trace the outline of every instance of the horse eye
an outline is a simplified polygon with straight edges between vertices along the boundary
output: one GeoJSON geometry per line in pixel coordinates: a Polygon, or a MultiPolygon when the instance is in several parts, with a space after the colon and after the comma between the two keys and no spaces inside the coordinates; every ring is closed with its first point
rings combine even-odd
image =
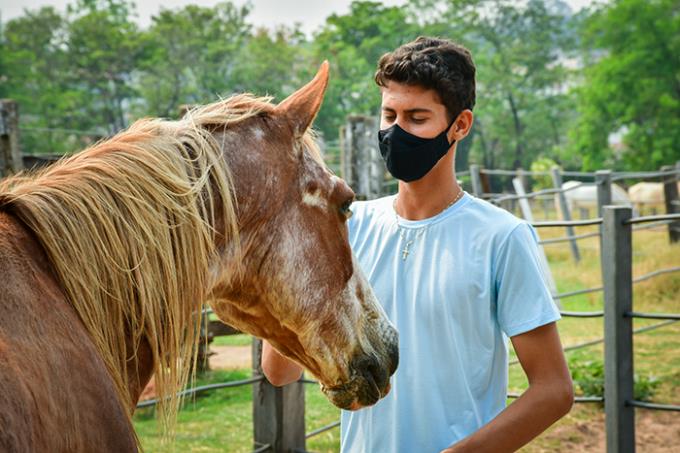
{"type": "Polygon", "coordinates": [[[347,219],[351,218],[352,214],[353,214],[350,208],[351,205],[353,200],[349,200],[347,201],[341,205],[340,210],[343,216],[347,219]]]}

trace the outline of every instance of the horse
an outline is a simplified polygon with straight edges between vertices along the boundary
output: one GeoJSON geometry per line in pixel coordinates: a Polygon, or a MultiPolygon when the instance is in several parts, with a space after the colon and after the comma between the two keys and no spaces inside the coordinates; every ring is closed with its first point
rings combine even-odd
{"type": "Polygon", "coordinates": [[[176,393],[186,383],[195,367],[201,314],[209,305],[223,322],[268,341],[282,353],[299,363],[316,377],[329,400],[340,408],[355,409],[375,403],[389,391],[389,379],[398,365],[398,339],[350,251],[346,223],[354,195],[349,186],[324,166],[310,126],[320,107],[328,81],[327,61],[310,82],[277,105],[269,98],[242,94],[191,110],[180,120],[144,119],[110,139],[34,173],[16,175],[0,181],[0,435],[0,452],[128,452],[140,449],[131,421],[137,399],[153,374],[161,406],[157,412],[165,428],[172,430],[180,400],[176,393]]]}
{"type": "MultiPolygon", "coordinates": [[[[573,216],[576,210],[580,211],[582,217],[592,209],[597,210],[597,188],[593,185],[582,185],[573,189],[573,187],[577,186],[582,183],[575,181],[567,181],[562,184],[562,189],[567,191],[563,192],[570,212],[573,216]]],[[[612,204],[628,206],[633,206],[626,191],[620,186],[616,184],[611,184],[612,204]]],[[[561,212],[561,207],[558,195],[555,195],[555,204],[558,208],[558,211],[561,212]]]]}
{"type": "MultiPolygon", "coordinates": [[[[654,214],[658,211],[664,212],[665,206],[664,184],[660,182],[640,182],[631,186],[628,190],[628,194],[631,201],[637,210],[641,212],[649,210],[654,214]]],[[[677,183],[678,191],[680,194],[680,182],[677,183]]]]}

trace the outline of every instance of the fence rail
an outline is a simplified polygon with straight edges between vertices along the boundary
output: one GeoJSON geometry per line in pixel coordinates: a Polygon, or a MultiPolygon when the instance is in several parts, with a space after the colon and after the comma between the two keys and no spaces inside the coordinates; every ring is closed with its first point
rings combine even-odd
{"type": "Polygon", "coordinates": [[[666,404],[652,403],[641,401],[635,400],[631,400],[627,402],[630,406],[642,408],[655,410],[670,411],[680,411],[680,405],[672,405],[666,404]]]}
{"type": "Polygon", "coordinates": [[[624,313],[624,316],[632,318],[650,319],[671,320],[680,320],[680,314],[651,313],[645,313],[632,311],[624,313]]]}
{"type": "Polygon", "coordinates": [[[578,235],[561,237],[562,238],[557,238],[545,240],[541,240],[538,242],[540,245],[544,245],[560,243],[569,241],[577,239],[581,239],[593,237],[598,237],[602,235],[598,232],[588,233],[578,235]]]}
{"type": "MultiPolygon", "coordinates": [[[[602,233],[588,233],[589,236],[601,236],[607,243],[604,248],[617,256],[614,261],[610,255],[608,264],[611,272],[605,273],[603,286],[567,292],[555,295],[554,299],[562,299],[578,295],[605,291],[605,310],[588,312],[560,311],[563,317],[592,318],[604,317],[607,325],[604,337],[565,347],[564,353],[595,345],[605,343],[606,389],[614,389],[609,396],[580,396],[576,398],[576,403],[604,403],[608,426],[607,435],[608,451],[630,451],[630,441],[634,442],[634,436],[630,436],[630,431],[622,433],[621,429],[629,429],[627,412],[639,408],[649,410],[662,410],[677,411],[680,407],[656,402],[636,401],[631,396],[622,398],[621,393],[632,380],[632,347],[626,351],[625,344],[632,341],[632,336],[673,324],[680,321],[680,314],[670,313],[645,313],[620,309],[621,300],[629,300],[632,308],[632,288],[634,284],[662,275],[680,271],[680,266],[657,270],[632,278],[631,243],[633,230],[636,225],[673,221],[680,216],[673,214],[632,218],[631,208],[615,207],[604,207],[603,217],[581,221],[559,222],[533,222],[535,227],[561,227],[566,224],[574,226],[600,225],[604,227],[602,233]],[[629,334],[616,336],[616,343],[612,346],[611,324],[630,323],[634,318],[663,320],[663,322],[635,329],[629,328],[629,334]],[[630,267],[628,283],[621,276],[622,268],[630,267]],[[612,212],[618,213],[615,222],[611,220],[612,212]],[[612,416],[612,405],[620,412],[612,416]],[[614,295],[611,294],[613,287],[618,292],[614,295]],[[619,261],[624,253],[623,266],[619,261]],[[616,359],[616,363],[612,365],[613,355],[616,359]],[[618,310],[611,310],[614,303],[618,310]],[[611,311],[615,312],[613,321],[611,311]],[[631,292],[625,295],[629,287],[631,292]],[[624,368],[623,374],[619,368],[624,368]]],[[[304,434],[305,440],[339,426],[339,422],[334,422],[304,434]]],[[[214,389],[240,385],[246,385],[257,382],[264,385],[269,384],[261,377],[250,380],[245,380],[228,385],[214,385],[214,389]]],[[[283,451],[275,448],[272,443],[257,443],[259,447],[254,451],[283,451]]],[[[313,380],[302,379],[297,384],[317,383],[313,380]]],[[[194,389],[191,393],[212,390],[206,387],[194,389]]],[[[294,448],[290,451],[304,452],[304,446],[294,448]]],[[[514,360],[508,363],[513,366],[520,361],[514,360]]],[[[509,399],[520,395],[509,394],[509,399]]],[[[607,261],[607,252],[602,259],[607,261]]]]}
{"type": "Polygon", "coordinates": [[[586,312],[572,311],[560,311],[561,316],[565,317],[588,318],[596,318],[604,316],[604,311],[599,311],[586,312]]]}
{"type": "MultiPolygon", "coordinates": [[[[675,183],[680,177],[680,162],[673,167],[663,167],[660,171],[640,172],[588,172],[553,170],[532,172],[523,170],[484,169],[476,165],[456,174],[471,185],[473,194],[514,211],[516,202],[557,198],[565,220],[531,222],[535,228],[567,227],[567,236],[540,241],[541,245],[570,242],[574,256],[579,256],[575,240],[600,236],[603,277],[603,286],[556,294],[553,298],[559,300],[578,295],[604,291],[605,302],[603,311],[581,312],[562,310],[562,316],[581,318],[605,318],[605,337],[565,347],[566,352],[604,343],[605,355],[605,396],[579,396],[576,401],[580,403],[604,403],[607,428],[607,452],[633,452],[635,442],[634,409],[680,411],[680,406],[635,400],[632,393],[633,375],[633,335],[670,325],[680,321],[680,313],[645,313],[632,310],[633,288],[634,284],[662,275],[680,271],[679,267],[658,270],[632,278],[632,231],[667,225],[670,242],[680,241],[680,204],[675,183]],[[633,217],[630,207],[605,207],[612,202],[612,182],[631,179],[659,180],[663,182],[667,215],[633,217]],[[595,185],[597,189],[597,217],[583,220],[571,220],[571,213],[564,202],[565,194],[576,189],[595,185]],[[489,176],[504,176],[517,178],[524,193],[510,194],[495,194],[487,182],[489,176]],[[532,191],[527,181],[534,177],[552,177],[555,188],[532,191]],[[635,329],[632,325],[635,319],[655,319],[663,322],[635,329]],[[569,188],[562,188],[561,177],[587,179],[569,188]],[[575,235],[571,227],[598,226],[599,231],[575,235]]],[[[305,452],[305,439],[338,427],[338,421],[306,433],[304,429],[304,384],[315,381],[303,380],[282,388],[275,388],[265,380],[260,367],[261,341],[253,340],[253,378],[214,384],[182,390],[181,396],[197,395],[208,391],[253,385],[253,452],[305,452]]],[[[341,175],[347,179],[359,195],[368,198],[385,194],[385,190],[394,190],[398,182],[386,176],[373,135],[377,129],[361,119],[353,122],[350,130],[345,128],[339,144],[341,175]]],[[[2,100],[0,107],[0,176],[18,171],[25,167],[48,164],[58,157],[30,156],[20,154],[18,137],[20,130],[16,102],[2,100]]],[[[213,321],[206,324],[205,336],[231,334],[234,330],[213,321]]],[[[93,135],[92,131],[61,130],[61,132],[77,135],[93,135]]],[[[155,406],[159,401],[152,400],[139,403],[140,408],[155,406]]],[[[28,132],[43,132],[43,128],[24,128],[28,132]]],[[[509,365],[520,363],[514,359],[509,365]]]]}
{"type": "MultiPolygon", "coordinates": [[[[205,392],[219,389],[239,387],[252,384],[263,380],[265,376],[257,376],[257,377],[241,380],[206,385],[187,389],[177,393],[177,395],[181,397],[193,396],[205,392]]],[[[145,408],[157,405],[160,401],[157,399],[149,399],[141,402],[137,404],[136,408],[145,408]]]]}
{"type": "Polygon", "coordinates": [[[594,218],[592,219],[583,220],[561,221],[546,221],[534,222],[532,225],[537,228],[555,227],[578,226],[583,226],[598,225],[602,224],[602,218],[594,218]]]}
{"type": "MultiPolygon", "coordinates": [[[[608,242],[607,249],[615,253],[627,253],[628,261],[622,266],[631,268],[630,277],[627,286],[621,276],[621,265],[610,257],[609,264],[616,263],[613,270],[604,276],[605,285],[601,287],[583,289],[554,295],[557,300],[577,295],[605,291],[605,310],[589,312],[560,311],[563,317],[589,318],[605,317],[605,323],[613,324],[611,310],[612,298],[618,308],[622,301],[630,300],[632,307],[632,285],[662,275],[680,271],[680,266],[657,270],[632,279],[631,244],[633,225],[648,222],[671,221],[679,216],[671,214],[633,219],[630,208],[614,207],[605,207],[603,218],[568,222],[573,225],[605,225],[602,237],[608,242]],[[617,282],[615,298],[612,294],[613,282],[617,282]],[[612,212],[619,213],[612,222],[612,212]],[[625,294],[629,286],[631,293],[625,294]],[[627,231],[623,236],[620,230],[627,231]]],[[[632,380],[632,346],[628,352],[628,357],[625,350],[618,350],[616,366],[626,368],[630,362],[629,373],[611,372],[613,349],[628,341],[632,344],[631,336],[673,324],[680,321],[680,314],[670,313],[645,313],[628,310],[618,310],[616,323],[629,322],[636,318],[663,320],[663,322],[635,329],[630,328],[630,335],[618,337],[618,343],[612,347],[612,340],[607,333],[611,326],[607,326],[604,337],[565,347],[565,352],[605,343],[606,381],[605,388],[623,388],[622,382],[616,383],[616,379],[625,383],[632,380]]],[[[637,407],[642,409],[676,411],[680,410],[680,406],[635,400],[631,396],[622,400],[616,392],[613,396],[580,396],[576,398],[576,403],[604,403],[606,413],[608,409],[608,444],[614,443],[614,447],[608,445],[608,451],[633,451],[628,449],[631,436],[621,432],[622,427],[628,428],[625,424],[627,419],[625,413],[611,416],[612,404],[620,411],[622,407],[630,411],[637,407]]],[[[186,396],[219,389],[256,384],[272,387],[260,373],[252,378],[233,382],[208,385],[186,390],[181,394],[186,396]]],[[[340,423],[336,421],[307,433],[302,434],[305,440],[337,427],[340,423]]],[[[256,442],[255,452],[278,451],[273,443],[256,442]]],[[[562,227],[564,222],[537,222],[533,225],[540,227],[562,227]]],[[[138,407],[150,407],[158,402],[154,400],[140,403],[138,407]]],[[[287,451],[305,452],[304,443],[287,451]]],[[[296,385],[315,383],[316,381],[302,378],[296,385]]],[[[269,390],[281,392],[286,389],[273,388],[269,390]]],[[[519,360],[509,361],[510,365],[518,364],[519,360]]],[[[514,398],[520,395],[509,394],[507,398],[514,398]]],[[[206,310],[203,315],[209,315],[212,311],[206,310]]]]}

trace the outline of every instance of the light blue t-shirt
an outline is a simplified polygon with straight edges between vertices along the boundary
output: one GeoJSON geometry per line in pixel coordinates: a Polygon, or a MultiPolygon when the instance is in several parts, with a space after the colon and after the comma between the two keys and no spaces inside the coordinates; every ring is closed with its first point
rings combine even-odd
{"type": "Polygon", "coordinates": [[[560,319],[541,270],[536,234],[531,226],[507,212],[486,202],[465,194],[457,203],[432,218],[419,221],[411,221],[398,217],[393,207],[394,196],[352,204],[353,216],[349,222],[350,243],[380,302],[399,332],[400,365],[391,381],[391,393],[372,407],[355,412],[341,411],[341,448],[345,453],[436,453],[469,435],[491,420],[505,407],[508,376],[508,338],[560,319]]]}

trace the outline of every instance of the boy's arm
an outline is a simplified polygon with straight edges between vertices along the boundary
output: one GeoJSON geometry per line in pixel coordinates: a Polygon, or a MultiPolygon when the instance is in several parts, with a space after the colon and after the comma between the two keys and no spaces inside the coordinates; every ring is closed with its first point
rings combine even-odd
{"type": "Polygon", "coordinates": [[[263,340],[263,346],[261,364],[264,375],[268,379],[270,383],[276,386],[282,386],[297,381],[301,376],[304,371],[302,367],[293,361],[285,357],[281,354],[265,340],[263,340]]]}
{"type": "Polygon", "coordinates": [[[556,325],[554,322],[510,338],[529,383],[529,388],[515,401],[507,407],[490,422],[468,437],[446,449],[441,453],[484,452],[514,452],[532,440],[559,419],[568,413],[573,403],[573,386],[568,368],[565,361],[556,325]]]}

